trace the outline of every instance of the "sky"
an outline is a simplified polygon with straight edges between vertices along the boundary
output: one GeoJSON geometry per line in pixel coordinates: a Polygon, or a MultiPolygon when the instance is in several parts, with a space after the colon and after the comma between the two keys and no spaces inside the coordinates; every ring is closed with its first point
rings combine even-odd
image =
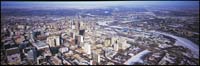
{"type": "Polygon", "coordinates": [[[74,1],[67,2],[61,1],[54,2],[42,1],[36,2],[38,1],[23,1],[25,2],[21,1],[16,2],[14,1],[2,1],[1,3],[1,7],[4,8],[12,7],[15,8],[40,8],[44,7],[43,8],[47,7],[54,8],[103,8],[111,6],[136,6],[157,5],[188,5],[199,6],[199,1],[89,1],[85,2],[81,1],[76,2],[74,1]]]}

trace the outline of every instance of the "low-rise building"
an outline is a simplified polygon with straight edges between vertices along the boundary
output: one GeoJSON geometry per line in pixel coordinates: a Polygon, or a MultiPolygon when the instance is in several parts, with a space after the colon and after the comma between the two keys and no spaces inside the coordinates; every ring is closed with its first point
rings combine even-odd
{"type": "Polygon", "coordinates": [[[6,49],[6,51],[7,61],[9,65],[17,65],[21,64],[21,58],[19,49],[16,47],[8,49],[6,49]]]}

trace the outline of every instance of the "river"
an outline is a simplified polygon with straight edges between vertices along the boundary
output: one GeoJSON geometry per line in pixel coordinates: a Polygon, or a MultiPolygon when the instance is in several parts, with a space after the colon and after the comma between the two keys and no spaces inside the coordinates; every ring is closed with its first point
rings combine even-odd
{"type": "Polygon", "coordinates": [[[171,37],[175,39],[176,39],[176,40],[175,44],[180,45],[187,48],[191,50],[193,55],[194,55],[195,58],[199,58],[199,46],[191,41],[185,38],[179,37],[168,33],[156,31],[149,31],[155,33],[160,34],[171,37]]]}

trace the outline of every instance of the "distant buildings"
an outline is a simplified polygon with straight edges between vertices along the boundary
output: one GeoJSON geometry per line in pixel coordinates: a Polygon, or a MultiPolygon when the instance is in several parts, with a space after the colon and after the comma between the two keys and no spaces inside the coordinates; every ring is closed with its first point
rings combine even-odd
{"type": "MultiPolygon", "coordinates": [[[[176,47],[175,43],[175,39],[167,38],[153,33],[149,33],[148,30],[156,30],[164,27],[164,30],[171,30],[176,32],[180,32],[184,34],[189,34],[188,36],[196,37],[192,31],[188,30],[178,30],[173,27],[164,26],[165,24],[174,24],[173,19],[165,23],[165,18],[161,19],[155,16],[151,16],[154,12],[119,12],[115,11],[111,16],[95,15],[83,18],[78,15],[74,16],[52,16],[48,15],[44,16],[15,16],[3,18],[1,19],[8,19],[8,21],[4,21],[3,30],[1,38],[4,38],[0,41],[3,43],[1,47],[3,53],[1,53],[1,58],[6,58],[1,63],[12,65],[65,65],[117,65],[124,64],[131,65],[136,64],[150,65],[159,64],[163,65],[172,64],[178,64],[197,65],[200,63],[192,61],[198,61],[198,58],[192,57],[194,56],[189,49],[182,47],[176,47]],[[173,23],[168,23],[172,21],[173,23]],[[164,24],[159,24],[163,22],[164,24]]],[[[96,11],[101,12],[101,9],[96,11]]],[[[176,28],[183,27],[184,26],[180,26],[176,28]]],[[[103,12],[109,12],[103,10],[103,12]]],[[[132,10],[137,10],[136,8],[132,10]]]]}

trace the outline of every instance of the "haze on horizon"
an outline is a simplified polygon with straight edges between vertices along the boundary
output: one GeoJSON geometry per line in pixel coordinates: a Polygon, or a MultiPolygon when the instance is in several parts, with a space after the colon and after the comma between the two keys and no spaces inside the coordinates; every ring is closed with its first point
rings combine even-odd
{"type": "Polygon", "coordinates": [[[93,8],[103,8],[115,6],[127,6],[132,7],[137,6],[135,7],[142,6],[147,6],[151,5],[158,6],[173,6],[171,5],[180,6],[189,6],[197,8],[199,8],[199,1],[93,1],[85,2],[81,1],[77,2],[74,1],[70,2],[65,2],[59,1],[55,2],[45,1],[26,1],[22,2],[10,1],[2,1],[1,4],[1,8],[84,8],[88,9],[93,8]]]}

